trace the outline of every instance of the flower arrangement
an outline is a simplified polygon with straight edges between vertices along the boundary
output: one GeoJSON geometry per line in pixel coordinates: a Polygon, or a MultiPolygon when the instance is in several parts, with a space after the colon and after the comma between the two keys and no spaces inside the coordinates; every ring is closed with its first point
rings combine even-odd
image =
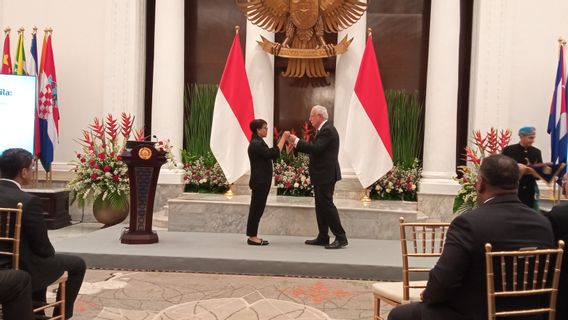
{"type": "MultiPolygon", "coordinates": [[[[297,196],[302,196],[313,197],[313,186],[311,183],[308,166],[309,166],[309,159],[308,155],[301,153],[295,153],[293,145],[287,142],[280,158],[274,162],[274,178],[278,195],[297,196]]],[[[301,130],[303,139],[308,142],[313,138],[313,130],[307,122],[304,122],[301,130]]],[[[275,126],[274,132],[275,145],[281,136],[281,133],[275,126]]],[[[296,134],[293,128],[290,133],[296,134]]]]}
{"type": "Polygon", "coordinates": [[[125,148],[126,142],[133,135],[135,140],[144,140],[144,129],[137,130],[133,129],[134,117],[125,113],[121,113],[120,121],[110,114],[102,120],[95,118],[89,129],[83,131],[83,138],[79,140],[83,150],[76,153],[77,159],[73,161],[75,175],[67,186],[71,192],[71,203],[77,202],[79,206],[84,208],[86,204],[92,201],[95,208],[127,208],[129,204],[129,186],[126,163],[122,162],[120,154],[125,148]]]}
{"type": "Polygon", "coordinates": [[[474,131],[472,141],[473,147],[465,147],[465,158],[468,165],[457,167],[461,177],[456,179],[460,185],[460,189],[454,200],[453,208],[453,212],[459,214],[471,210],[476,207],[477,196],[476,191],[479,168],[483,159],[488,156],[500,153],[509,143],[511,136],[511,129],[502,130],[498,130],[493,127],[483,136],[480,130],[474,131]]]}
{"type": "Polygon", "coordinates": [[[406,169],[402,166],[395,166],[386,174],[371,186],[371,190],[370,195],[371,199],[386,200],[396,200],[417,201],[417,186],[422,172],[422,168],[419,160],[415,159],[411,167],[406,169]]]}
{"type": "Polygon", "coordinates": [[[223,193],[229,190],[229,185],[223,172],[220,166],[212,154],[209,153],[204,156],[186,156],[184,167],[185,172],[184,179],[186,185],[185,192],[191,192],[216,193],[223,193]]]}
{"type": "Polygon", "coordinates": [[[175,161],[175,157],[173,153],[173,147],[169,139],[164,139],[166,140],[160,140],[155,144],[155,148],[158,152],[165,153],[167,162],[167,166],[171,169],[177,167],[177,162],[175,161]]]}

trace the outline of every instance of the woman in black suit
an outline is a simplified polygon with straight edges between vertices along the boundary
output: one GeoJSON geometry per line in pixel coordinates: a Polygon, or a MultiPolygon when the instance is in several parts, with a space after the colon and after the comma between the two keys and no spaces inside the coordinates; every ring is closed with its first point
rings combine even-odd
{"type": "Polygon", "coordinates": [[[269,245],[268,241],[257,237],[258,228],[260,220],[266,205],[266,201],[271,187],[273,166],[271,161],[278,158],[286,140],[289,135],[288,131],[284,132],[277,146],[270,149],[263,139],[267,136],[268,129],[266,120],[260,119],[254,119],[250,124],[250,129],[252,133],[252,137],[248,149],[248,153],[251,169],[251,174],[249,182],[249,186],[251,189],[251,200],[247,225],[247,244],[252,245],[269,245]]]}

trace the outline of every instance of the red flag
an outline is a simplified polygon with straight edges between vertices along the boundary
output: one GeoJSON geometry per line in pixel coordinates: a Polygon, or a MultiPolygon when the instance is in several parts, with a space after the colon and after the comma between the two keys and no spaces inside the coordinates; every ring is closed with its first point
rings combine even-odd
{"type": "Polygon", "coordinates": [[[54,150],[58,140],[59,131],[58,124],[59,119],[58,98],[58,91],[53,52],[52,48],[51,35],[47,34],[44,40],[45,46],[42,52],[41,64],[43,67],[40,72],[39,81],[39,98],[38,105],[39,127],[41,146],[40,159],[46,171],[50,171],[52,162],[54,157],[54,150]]]}
{"type": "Polygon", "coordinates": [[[2,67],[0,71],[0,73],[5,74],[12,74],[13,70],[12,67],[12,63],[10,51],[10,41],[9,32],[6,32],[6,35],[4,43],[3,52],[2,63],[2,67]]]}
{"type": "Polygon", "coordinates": [[[362,59],[349,109],[347,123],[345,149],[347,155],[350,159],[357,177],[365,188],[369,186],[389,171],[393,167],[388,109],[371,36],[369,36],[362,59]]]}
{"type": "Polygon", "coordinates": [[[237,32],[234,39],[219,86],[215,102],[211,135],[210,146],[213,153],[220,165],[229,183],[232,183],[246,173],[249,169],[247,150],[251,136],[249,125],[254,118],[253,102],[245,67],[239,36],[237,32]]]}

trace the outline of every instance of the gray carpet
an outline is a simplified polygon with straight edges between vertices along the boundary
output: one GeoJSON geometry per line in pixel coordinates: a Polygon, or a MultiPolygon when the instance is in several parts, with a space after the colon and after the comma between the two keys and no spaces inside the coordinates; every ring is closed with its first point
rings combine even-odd
{"type": "Polygon", "coordinates": [[[265,236],[271,243],[267,246],[248,246],[244,235],[236,234],[181,232],[158,231],[159,243],[146,245],[131,245],[121,244],[119,238],[125,225],[120,225],[100,230],[75,238],[64,239],[55,244],[57,253],[77,254],[85,259],[89,268],[104,268],[217,273],[320,277],[401,281],[401,257],[399,241],[383,240],[349,239],[349,247],[337,250],[327,250],[322,247],[304,245],[305,237],[283,236],[265,236]]]}

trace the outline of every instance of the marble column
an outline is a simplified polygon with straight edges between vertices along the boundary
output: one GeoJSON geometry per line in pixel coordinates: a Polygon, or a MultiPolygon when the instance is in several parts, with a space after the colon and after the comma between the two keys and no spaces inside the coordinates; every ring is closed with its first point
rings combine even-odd
{"type": "MultiPolygon", "coordinates": [[[[347,120],[350,102],[353,94],[353,91],[366,42],[366,28],[367,16],[365,12],[357,22],[347,29],[338,33],[338,41],[340,41],[346,36],[353,39],[346,53],[338,55],[336,65],[335,84],[334,125],[338,131],[340,137],[340,141],[344,141],[346,132],[347,120]]],[[[339,161],[343,176],[354,176],[354,172],[352,166],[341,148],[339,155],[339,161]]]]}
{"type": "Polygon", "coordinates": [[[452,0],[433,0],[431,8],[429,45],[427,77],[424,143],[423,176],[419,189],[419,209],[429,216],[447,215],[451,213],[453,198],[459,189],[459,185],[453,179],[456,167],[455,156],[457,125],[457,105],[459,53],[460,13],[460,1],[452,0]]]}
{"type": "Polygon", "coordinates": [[[104,69],[102,117],[110,113],[119,118],[121,111],[134,115],[136,128],[141,128],[144,124],[144,85],[146,36],[145,32],[146,8],[145,2],[134,2],[118,0],[114,0],[107,3],[105,7],[104,42],[108,48],[105,52],[103,63],[104,69]]]}
{"type": "MultiPolygon", "coordinates": [[[[156,1],[155,24],[155,34],[152,114],[152,134],[161,139],[169,139],[173,147],[174,156],[179,165],[181,165],[181,155],[180,151],[183,147],[183,132],[184,110],[183,100],[184,88],[184,1],[180,0],[156,1]]],[[[164,166],[160,174],[159,184],[181,184],[183,180],[183,170],[168,167],[164,166]]]]}
{"type": "Polygon", "coordinates": [[[421,184],[421,193],[452,193],[456,192],[456,182],[452,179],[455,175],[455,156],[457,125],[457,105],[458,83],[459,50],[460,16],[460,6],[459,1],[451,0],[432,0],[431,16],[426,95],[426,112],[425,121],[423,178],[421,184]]]}

